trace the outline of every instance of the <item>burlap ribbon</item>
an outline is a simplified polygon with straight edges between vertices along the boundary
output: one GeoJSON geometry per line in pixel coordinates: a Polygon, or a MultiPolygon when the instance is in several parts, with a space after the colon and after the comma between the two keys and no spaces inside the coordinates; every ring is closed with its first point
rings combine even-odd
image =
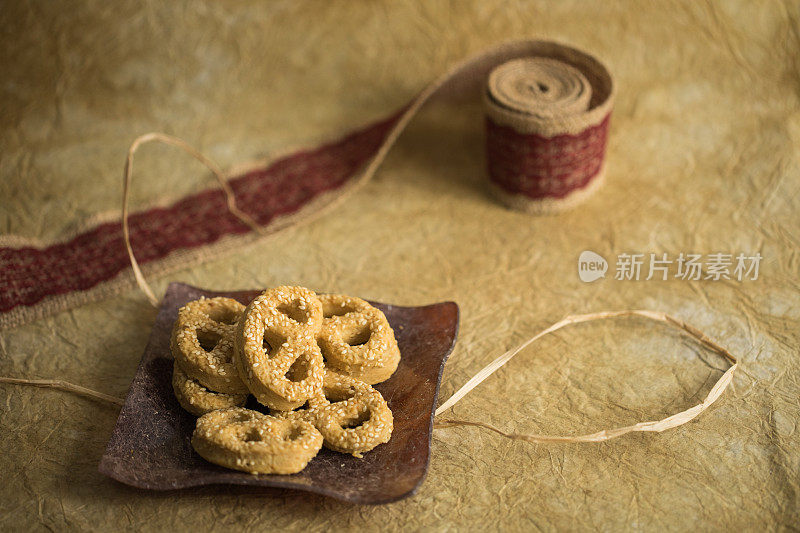
{"type": "MultiPolygon", "coordinates": [[[[429,99],[468,95],[486,101],[487,158],[490,189],[508,206],[534,213],[546,213],[568,208],[591,194],[600,185],[604,170],[604,156],[614,92],[612,77],[598,60],[574,48],[547,41],[523,41],[501,44],[451,68],[399,111],[330,143],[268,161],[245,166],[228,181],[214,165],[182,140],[160,134],[146,134],[134,142],[126,166],[126,192],[129,181],[133,154],[139,145],[156,139],[180,147],[207,165],[219,179],[222,189],[211,189],[183,198],[169,206],[153,208],[130,215],[130,226],[123,229],[115,216],[94,221],[52,243],[16,236],[0,236],[0,327],[16,325],[127,290],[137,281],[152,301],[156,299],[143,279],[186,267],[255,241],[259,237],[322,215],[371,178],[409,121],[429,99]]],[[[123,212],[127,220],[127,195],[123,212]]]]}

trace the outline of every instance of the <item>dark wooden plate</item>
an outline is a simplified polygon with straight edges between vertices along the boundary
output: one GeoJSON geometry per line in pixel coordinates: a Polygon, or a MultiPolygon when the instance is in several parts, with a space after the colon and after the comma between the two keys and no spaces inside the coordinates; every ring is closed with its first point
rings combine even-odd
{"type": "MultiPolygon", "coordinates": [[[[169,348],[170,332],[179,307],[199,297],[229,296],[247,304],[260,291],[212,292],[179,283],[171,283],[167,290],[142,359],[99,467],[100,472],[126,484],[145,489],[168,490],[215,484],[231,484],[296,489],[318,493],[348,502],[363,504],[389,503],[409,496],[417,491],[427,472],[434,412],[444,363],[452,350],[457,336],[459,310],[455,303],[447,302],[419,307],[403,307],[371,302],[385,313],[396,334],[402,357],[396,373],[387,381],[376,386],[388,402],[394,416],[394,430],[390,441],[378,447],[359,459],[323,448],[302,472],[291,475],[254,475],[226,469],[207,462],[194,452],[190,442],[196,419],[180,407],[173,395],[171,381],[173,360],[169,348]]],[[[260,409],[252,399],[248,407],[260,409]]]]}

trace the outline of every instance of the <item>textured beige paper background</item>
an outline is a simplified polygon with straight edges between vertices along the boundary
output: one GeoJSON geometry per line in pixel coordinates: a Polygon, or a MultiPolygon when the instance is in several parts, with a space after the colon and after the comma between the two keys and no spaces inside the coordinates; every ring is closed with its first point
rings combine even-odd
{"type": "MultiPolygon", "coordinates": [[[[63,392],[0,386],[0,527],[99,528],[109,523],[143,530],[242,527],[320,531],[333,528],[684,529],[692,527],[758,529],[799,523],[800,431],[798,424],[800,305],[800,169],[797,156],[800,139],[800,10],[792,4],[665,2],[656,7],[637,2],[426,3],[414,7],[380,3],[275,2],[267,4],[7,3],[0,8],[2,81],[0,94],[0,232],[50,239],[96,214],[118,208],[123,157],[130,141],[142,131],[161,130],[184,137],[225,167],[329,136],[397,108],[452,62],[503,39],[530,37],[557,39],[591,52],[606,61],[619,83],[606,187],[577,212],[537,219],[502,208],[484,194],[480,104],[434,104],[413,122],[374,180],[343,206],[313,224],[282,233],[234,255],[175,274],[173,279],[221,290],[294,283],[407,305],[454,299],[462,307],[461,337],[445,371],[442,396],[447,397],[493,357],[568,313],[640,307],[662,310],[686,320],[718,340],[742,360],[734,385],[712,409],[690,424],[660,435],[633,435],[601,445],[535,445],[509,441],[472,427],[435,431],[431,472],[417,497],[387,506],[360,509],[310,495],[221,488],[163,494],[133,490],[103,477],[95,470],[116,417],[116,410],[63,392]],[[765,259],[757,282],[579,282],[574,264],[585,248],[612,258],[623,252],[761,252],[765,259]]],[[[699,402],[727,365],[666,327],[634,320],[575,326],[529,348],[455,407],[451,416],[489,421],[510,431],[581,433],[665,416],[699,402]]],[[[58,377],[119,396],[124,394],[143,350],[155,313],[141,293],[131,292],[116,300],[93,304],[0,334],[0,375],[58,377]]],[[[134,204],[142,206],[209,185],[209,177],[196,163],[168,148],[148,147],[137,161],[134,204]]],[[[153,286],[161,294],[169,279],[159,279],[153,286]]]]}

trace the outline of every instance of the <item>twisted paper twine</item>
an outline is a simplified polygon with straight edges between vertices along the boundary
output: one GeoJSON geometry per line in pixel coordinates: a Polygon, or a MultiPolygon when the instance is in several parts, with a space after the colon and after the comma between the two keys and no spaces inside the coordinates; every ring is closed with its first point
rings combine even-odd
{"type": "Polygon", "coordinates": [[[486,423],[481,422],[442,418],[437,421],[435,427],[442,428],[457,426],[474,426],[488,429],[510,439],[538,443],[563,442],[599,442],[609,440],[631,432],[661,432],[684,424],[695,418],[711,406],[722,394],[730,384],[738,364],[737,359],[727,350],[696,328],[679,319],[662,312],[643,310],[625,310],[623,311],[606,311],[594,313],[568,316],[530,338],[515,348],[504,353],[482,369],[436,410],[435,415],[440,415],[452,407],[466,395],[530,344],[542,337],[569,325],[611,318],[636,316],[653,320],[678,328],[710,349],[724,356],[732,365],[719,379],[702,402],[688,409],[657,421],[642,422],[629,426],[599,431],[595,433],[576,436],[558,436],[531,434],[508,433],[486,423]]]}
{"type": "MultiPolygon", "coordinates": [[[[570,315],[538,333],[516,347],[504,353],[478,372],[435,411],[435,416],[439,416],[457,403],[467,394],[504,365],[525,348],[540,338],[569,325],[611,318],[626,317],[639,317],[658,321],[677,328],[695,339],[703,345],[726,358],[732,365],[719,379],[702,402],[688,409],[657,421],[642,422],[629,426],[604,430],[590,434],[575,436],[557,436],[506,432],[488,423],[456,419],[439,418],[434,425],[435,429],[462,426],[474,426],[490,430],[512,440],[520,440],[533,443],[603,442],[633,432],[661,432],[687,423],[709,408],[723,393],[731,383],[738,364],[737,359],[727,350],[693,326],[662,312],[643,310],[624,310],[575,315],[570,315]]],[[[0,382],[52,388],[75,393],[119,406],[123,405],[124,400],[61,380],[34,380],[0,377],[0,382]]]]}
{"type": "MultiPolygon", "coordinates": [[[[529,434],[509,433],[487,423],[465,420],[440,418],[433,427],[475,426],[490,430],[510,439],[538,443],[565,442],[599,442],[612,439],[631,432],[659,432],[682,425],[695,418],[711,406],[722,394],[731,382],[738,363],[736,358],[729,352],[696,328],[663,312],[644,310],[624,310],[575,315],[569,315],[530,338],[515,348],[504,353],[478,372],[463,386],[436,410],[435,417],[451,408],[467,394],[533,342],[568,325],[611,318],[636,316],[653,320],[678,328],[710,349],[724,356],[732,365],[719,379],[702,403],[661,420],[642,422],[629,426],[576,436],[556,436],[529,434]]],[[[128,203],[134,155],[139,147],[150,142],[159,142],[180,148],[206,166],[212,173],[225,194],[228,210],[243,223],[258,233],[265,233],[264,228],[258,225],[250,216],[238,209],[233,191],[223,173],[216,164],[182,139],[159,132],[150,132],[136,138],[129,148],[123,172],[122,223],[123,237],[137,284],[154,307],[158,307],[159,301],[143,275],[131,246],[128,222],[128,203]]],[[[405,126],[428,98],[461,67],[456,67],[420,93],[406,110],[358,181],[363,184],[372,176],[405,126]]],[[[16,384],[50,388],[71,392],[119,406],[123,405],[124,400],[61,380],[42,379],[38,380],[4,377],[0,377],[0,383],[16,384]]]]}

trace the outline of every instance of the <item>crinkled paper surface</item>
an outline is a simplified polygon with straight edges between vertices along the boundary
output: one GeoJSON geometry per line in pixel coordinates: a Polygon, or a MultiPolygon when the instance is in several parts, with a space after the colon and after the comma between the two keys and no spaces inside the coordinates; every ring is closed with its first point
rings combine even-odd
{"type": "MultiPolygon", "coordinates": [[[[154,282],[159,295],[173,279],[225,291],[292,283],[410,306],[453,299],[461,308],[460,339],[445,368],[441,397],[446,398],[494,357],[568,313],[627,308],[660,309],[694,324],[742,359],[732,387],[714,407],[693,422],[666,433],[631,435],[607,443],[542,446],[510,441],[473,427],[434,430],[430,473],[418,494],[402,502],[363,508],[299,492],[219,487],[159,493],[133,489],[102,476],[96,469],[117,417],[117,409],[57,391],[0,385],[0,528],[99,529],[110,524],[144,530],[242,527],[318,531],[337,529],[628,529],[663,530],[795,527],[800,521],[800,458],[799,397],[800,289],[800,110],[800,11],[795,3],[699,2],[522,2],[510,4],[475,2],[407,4],[330,2],[218,3],[8,3],[0,10],[3,77],[0,93],[0,231],[48,240],[98,214],[117,209],[124,152],[136,134],[156,129],[186,138],[224,167],[326,138],[396,109],[454,61],[504,39],[531,37],[561,39],[606,61],[618,81],[606,186],[579,210],[538,219],[504,209],[485,195],[481,108],[477,102],[434,103],[415,119],[372,182],[327,216],[235,253],[154,282]],[[764,257],[757,281],[614,281],[613,262],[618,253],[760,253],[764,257]],[[588,284],[579,281],[575,265],[582,250],[592,250],[613,261],[607,279],[588,284]]],[[[454,407],[451,417],[486,420],[510,431],[569,434],[660,418],[699,402],[727,365],[669,328],[635,319],[574,326],[534,344],[454,407]]],[[[0,375],[58,377],[119,396],[126,394],[157,313],[140,293],[134,292],[0,333],[0,375]]],[[[133,203],[141,207],[208,186],[209,176],[186,156],[164,147],[148,147],[136,162],[133,203]]]]}

